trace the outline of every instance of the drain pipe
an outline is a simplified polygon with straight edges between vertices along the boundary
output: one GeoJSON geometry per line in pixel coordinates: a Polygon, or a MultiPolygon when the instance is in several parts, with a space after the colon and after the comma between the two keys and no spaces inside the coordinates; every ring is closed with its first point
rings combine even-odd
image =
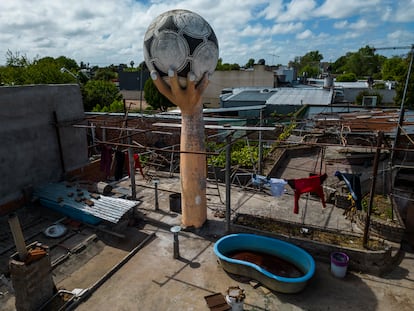
{"type": "Polygon", "coordinates": [[[89,288],[85,290],[85,292],[76,299],[74,301],[71,305],[66,308],[67,311],[73,310],[84,301],[85,301],[102,285],[113,275],[124,265],[142,248],[144,247],[146,243],[156,236],[155,233],[152,233],[147,237],[130,252],[117,264],[109,271],[89,288]]]}

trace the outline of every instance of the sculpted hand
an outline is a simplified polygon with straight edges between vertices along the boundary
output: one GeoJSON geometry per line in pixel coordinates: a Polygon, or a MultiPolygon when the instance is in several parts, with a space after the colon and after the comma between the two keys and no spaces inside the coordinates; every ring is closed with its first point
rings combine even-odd
{"type": "Polygon", "coordinates": [[[177,73],[171,69],[168,72],[169,85],[164,81],[156,71],[151,71],[151,77],[155,85],[160,92],[162,94],[181,109],[182,114],[190,115],[195,113],[195,111],[199,111],[201,107],[201,96],[208,84],[208,75],[204,74],[203,79],[196,84],[194,73],[190,72],[187,77],[187,87],[185,88],[181,87],[177,73]]]}

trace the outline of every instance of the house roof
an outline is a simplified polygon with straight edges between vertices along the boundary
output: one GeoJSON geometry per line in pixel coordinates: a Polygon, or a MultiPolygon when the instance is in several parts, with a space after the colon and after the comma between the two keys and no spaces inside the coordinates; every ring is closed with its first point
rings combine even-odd
{"type": "Polygon", "coordinates": [[[276,93],[267,100],[266,104],[271,105],[306,105],[304,104],[313,105],[330,105],[332,100],[333,94],[333,90],[331,89],[316,88],[314,87],[305,88],[299,87],[301,88],[292,87],[294,88],[278,88],[276,93]]]}
{"type": "Polygon", "coordinates": [[[222,96],[222,102],[251,102],[252,105],[262,103],[268,105],[302,105],[306,104],[313,105],[327,105],[331,104],[333,94],[333,90],[313,87],[286,87],[282,88],[250,88],[234,90],[232,95],[222,96]]]}

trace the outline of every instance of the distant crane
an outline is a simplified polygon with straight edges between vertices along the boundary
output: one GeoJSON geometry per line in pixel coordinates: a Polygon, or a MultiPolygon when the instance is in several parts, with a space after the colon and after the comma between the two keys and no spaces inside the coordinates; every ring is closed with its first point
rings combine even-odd
{"type": "Polygon", "coordinates": [[[372,49],[374,52],[378,50],[392,50],[409,49],[414,49],[414,45],[410,45],[412,46],[408,46],[392,47],[383,47],[377,48],[373,47],[372,49]]]}

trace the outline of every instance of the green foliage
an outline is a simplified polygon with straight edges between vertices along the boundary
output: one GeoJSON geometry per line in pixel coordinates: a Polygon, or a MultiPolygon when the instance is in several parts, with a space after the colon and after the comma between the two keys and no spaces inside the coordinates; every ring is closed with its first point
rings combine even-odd
{"type": "Polygon", "coordinates": [[[333,73],[339,74],[346,73],[354,73],[357,78],[363,78],[368,76],[372,76],[374,78],[381,78],[381,67],[382,63],[386,60],[386,57],[376,54],[374,49],[368,46],[364,47],[359,49],[358,52],[349,52],[344,56],[341,57],[332,65],[333,73]]]}
{"type": "Polygon", "coordinates": [[[28,59],[26,55],[20,55],[20,53],[18,52],[13,53],[11,50],[7,50],[6,55],[6,66],[17,67],[25,67],[29,65],[30,65],[30,61],[28,59]]]}
{"type": "Polygon", "coordinates": [[[245,65],[245,68],[252,68],[255,62],[256,61],[252,58],[251,57],[245,65]]]}
{"type": "Polygon", "coordinates": [[[395,56],[393,57],[388,59],[383,62],[381,70],[382,79],[385,80],[395,81],[400,80],[400,77],[405,76],[405,75],[407,71],[407,65],[403,58],[395,56]]]}
{"type": "Polygon", "coordinates": [[[240,66],[237,64],[222,63],[222,59],[220,58],[219,58],[217,63],[216,70],[219,71],[227,71],[236,70],[240,70],[240,66]]]}
{"type": "Polygon", "coordinates": [[[294,60],[294,61],[289,62],[289,66],[295,68],[296,68],[297,72],[302,75],[305,71],[308,77],[314,77],[318,75],[319,73],[319,65],[321,60],[323,59],[323,55],[319,53],[319,51],[315,50],[317,51],[311,51],[302,56],[296,56],[294,60]]]}
{"type": "Polygon", "coordinates": [[[304,76],[306,72],[306,77],[311,78],[311,77],[316,78],[317,78],[319,74],[319,70],[318,66],[306,65],[301,69],[301,71],[300,75],[304,76]]]}
{"type": "Polygon", "coordinates": [[[162,111],[167,111],[169,107],[173,107],[175,105],[169,101],[165,96],[160,93],[154,84],[152,80],[153,79],[148,79],[145,84],[144,87],[144,97],[146,101],[154,110],[158,109],[162,111]]]}
{"type": "MultiPolygon", "coordinates": [[[[406,83],[409,64],[411,56],[410,52],[404,60],[403,59],[404,65],[404,69],[401,67],[399,70],[400,75],[396,76],[395,79],[397,81],[395,102],[400,106],[403,98],[404,90],[406,83]]],[[[404,104],[405,107],[412,109],[414,108],[414,69],[413,67],[409,78],[407,87],[407,91],[404,104]]]]}
{"type": "Polygon", "coordinates": [[[100,109],[104,109],[104,107],[109,107],[114,101],[118,101],[122,100],[122,96],[119,92],[118,88],[112,83],[107,81],[99,80],[89,80],[82,88],[82,92],[83,100],[85,111],[91,111],[95,106],[100,105],[100,109]]]}
{"type": "Polygon", "coordinates": [[[357,81],[357,77],[354,73],[350,72],[349,73],[345,73],[340,75],[336,77],[336,81],[339,82],[355,82],[357,81]]]}
{"type": "MultiPolygon", "coordinates": [[[[231,156],[231,165],[246,168],[253,168],[258,161],[259,155],[259,150],[258,146],[254,145],[249,145],[244,141],[238,141],[232,145],[231,156]]],[[[219,155],[208,158],[208,164],[218,167],[225,167],[226,161],[226,143],[206,142],[206,149],[209,151],[215,151],[220,150],[219,155]]],[[[269,150],[264,150],[264,157],[268,151],[269,150]]]]}
{"type": "Polygon", "coordinates": [[[374,89],[386,89],[386,87],[385,83],[381,82],[376,82],[373,86],[374,89]]]}
{"type": "Polygon", "coordinates": [[[94,75],[94,79],[97,80],[110,81],[117,78],[117,72],[115,68],[106,67],[104,68],[99,68],[95,71],[94,75]]]}
{"type": "Polygon", "coordinates": [[[98,104],[91,110],[94,112],[119,112],[124,112],[124,105],[122,100],[116,100],[109,105],[110,106],[103,106],[103,107],[99,104],[98,104]]]}
{"type": "Polygon", "coordinates": [[[0,68],[0,80],[1,84],[10,85],[44,84],[57,84],[78,82],[71,74],[61,72],[61,68],[63,67],[76,73],[79,68],[74,60],[61,56],[57,58],[47,57],[30,61],[26,56],[22,56],[17,53],[14,54],[9,50],[6,55],[7,60],[6,62],[6,66],[0,68]]]}
{"type": "Polygon", "coordinates": [[[278,139],[279,141],[283,141],[287,139],[291,135],[292,131],[296,128],[296,122],[292,121],[288,126],[285,126],[283,132],[279,135],[278,139]]]}

